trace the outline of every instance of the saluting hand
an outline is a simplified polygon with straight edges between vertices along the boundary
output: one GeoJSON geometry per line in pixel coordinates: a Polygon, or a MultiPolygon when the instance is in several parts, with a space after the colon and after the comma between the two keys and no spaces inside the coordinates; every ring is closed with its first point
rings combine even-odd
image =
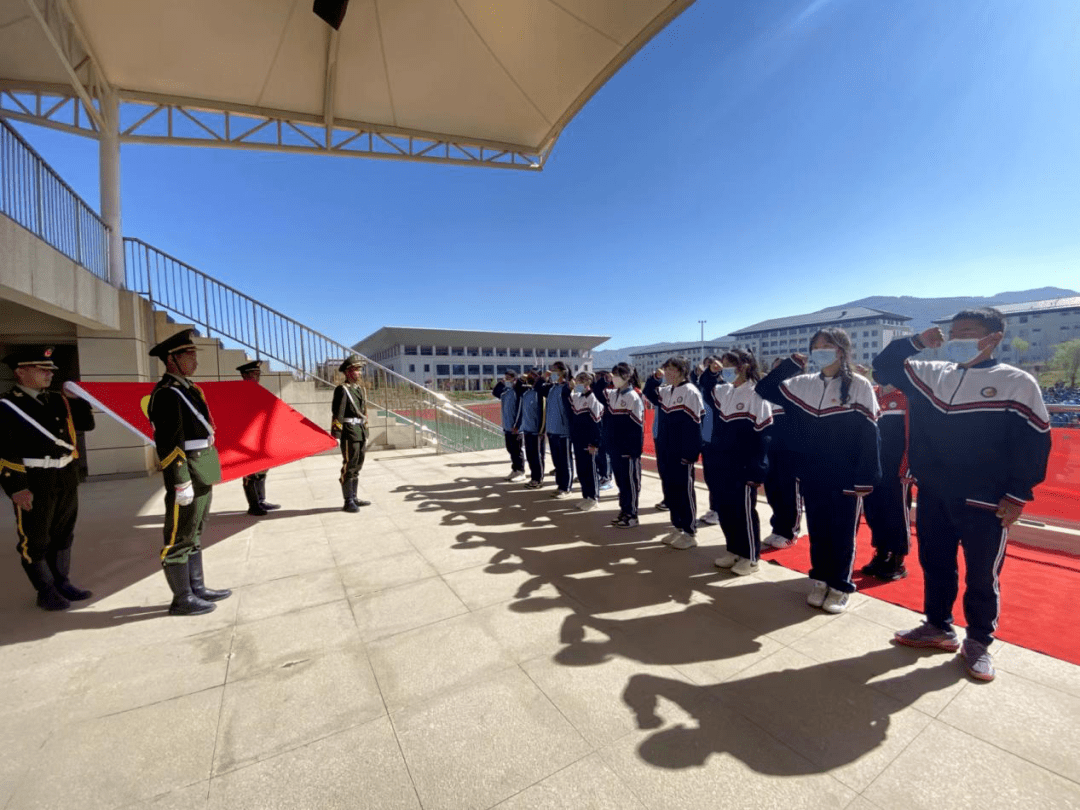
{"type": "Polygon", "coordinates": [[[797,364],[802,368],[805,369],[807,365],[808,361],[808,356],[804,354],[800,353],[794,353],[789,357],[797,364]]]}
{"type": "Polygon", "coordinates": [[[919,336],[920,341],[928,348],[936,349],[943,345],[945,341],[944,335],[939,327],[933,326],[923,331],[919,336]]]}
{"type": "Polygon", "coordinates": [[[1001,519],[1001,525],[1008,528],[1022,516],[1023,506],[1003,497],[999,502],[995,515],[1001,519]]]}
{"type": "Polygon", "coordinates": [[[32,511],[33,494],[28,488],[15,493],[11,497],[13,503],[23,511],[32,511]]]}

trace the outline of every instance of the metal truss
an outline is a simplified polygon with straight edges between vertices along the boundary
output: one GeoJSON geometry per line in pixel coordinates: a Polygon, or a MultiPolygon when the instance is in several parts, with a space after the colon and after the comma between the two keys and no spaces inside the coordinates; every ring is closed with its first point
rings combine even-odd
{"type": "MultiPolygon", "coordinates": [[[[119,101],[119,135],[121,143],[165,144],[264,151],[293,152],[540,171],[550,152],[550,147],[537,152],[508,144],[459,140],[453,137],[386,127],[316,115],[309,115],[237,105],[211,105],[205,101],[116,90],[119,101]]],[[[92,101],[67,86],[5,82],[0,79],[0,116],[87,136],[99,138],[101,114],[92,101]]],[[[332,85],[332,52],[328,57],[328,90],[332,85]]]]}

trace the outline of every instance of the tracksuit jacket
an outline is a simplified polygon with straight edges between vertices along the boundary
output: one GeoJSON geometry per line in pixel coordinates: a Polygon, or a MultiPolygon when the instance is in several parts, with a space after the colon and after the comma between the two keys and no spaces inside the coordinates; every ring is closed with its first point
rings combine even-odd
{"type": "Polygon", "coordinates": [[[642,454],[644,434],[644,417],[645,407],[643,398],[638,390],[628,385],[625,389],[604,388],[605,419],[604,423],[605,433],[604,441],[609,453],[614,457],[628,456],[632,458],[639,458],[642,454]]]}
{"type": "Polygon", "coordinates": [[[574,444],[581,447],[586,447],[590,446],[600,448],[602,444],[602,421],[604,410],[604,406],[593,390],[586,388],[584,393],[571,392],[570,397],[571,421],[570,434],[574,444]]]}
{"type": "Polygon", "coordinates": [[[663,385],[653,375],[646,381],[643,395],[657,407],[656,418],[659,422],[657,452],[667,457],[683,461],[696,462],[701,452],[702,440],[702,417],[704,413],[703,398],[698,388],[687,380],[677,386],[663,385]]]}
{"type": "Polygon", "coordinates": [[[544,417],[545,407],[545,399],[534,387],[522,386],[520,397],[520,407],[518,413],[518,421],[515,426],[523,433],[534,434],[544,433],[545,424],[544,417]]]}
{"type": "Polygon", "coordinates": [[[714,422],[711,446],[724,460],[723,473],[725,477],[734,477],[745,483],[749,482],[760,483],[764,481],[768,467],[767,454],[773,420],[771,406],[757,394],[753,382],[747,381],[737,387],[726,383],[713,386],[712,393],[714,422]]]}
{"type": "Polygon", "coordinates": [[[508,386],[504,380],[499,380],[492,390],[492,395],[501,402],[501,424],[504,432],[511,432],[519,427],[522,417],[522,397],[525,387],[521,382],[508,386]]]}
{"type": "Polygon", "coordinates": [[[551,382],[546,382],[540,377],[533,388],[545,399],[545,422],[544,429],[546,433],[554,435],[568,437],[570,433],[570,417],[571,413],[570,396],[572,389],[571,385],[566,382],[556,384],[551,382]]]}

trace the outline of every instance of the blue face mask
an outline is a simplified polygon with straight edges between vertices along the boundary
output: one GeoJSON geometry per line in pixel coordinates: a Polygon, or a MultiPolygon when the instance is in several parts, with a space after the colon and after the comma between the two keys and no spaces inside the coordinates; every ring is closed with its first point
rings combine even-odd
{"type": "Polygon", "coordinates": [[[582,384],[576,384],[574,388],[574,392],[578,394],[584,394],[586,386],[582,384]]]}
{"type": "Polygon", "coordinates": [[[721,373],[722,379],[727,383],[733,383],[737,376],[737,369],[733,368],[722,368],[721,373]]]}
{"type": "Polygon", "coordinates": [[[837,350],[834,348],[824,348],[820,349],[813,349],[810,353],[810,362],[818,369],[824,369],[836,361],[837,357],[837,350]]]}
{"type": "Polygon", "coordinates": [[[975,338],[969,339],[951,339],[946,342],[943,347],[943,354],[947,360],[956,363],[965,363],[975,358],[979,353],[978,345],[981,339],[975,338]]]}

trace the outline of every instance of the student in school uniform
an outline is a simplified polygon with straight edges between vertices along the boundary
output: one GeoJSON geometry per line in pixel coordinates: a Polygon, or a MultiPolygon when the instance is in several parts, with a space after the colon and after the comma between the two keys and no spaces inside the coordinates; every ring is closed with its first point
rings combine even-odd
{"type": "Polygon", "coordinates": [[[581,488],[582,500],[578,507],[582,511],[589,511],[598,507],[598,494],[600,482],[597,464],[597,459],[602,443],[602,420],[604,408],[593,387],[594,377],[592,373],[582,371],[575,376],[573,389],[570,395],[571,421],[571,442],[576,463],[577,478],[581,488]]]}
{"type": "Polygon", "coordinates": [[[726,552],[715,560],[715,565],[742,577],[759,571],[760,537],[760,523],[756,508],[757,490],[764,479],[767,467],[767,447],[772,423],[771,406],[757,394],[755,387],[760,377],[755,359],[749,351],[734,349],[721,355],[723,383],[715,386],[711,393],[714,402],[715,424],[713,431],[714,452],[724,460],[709,490],[717,489],[720,524],[726,539],[726,552]]]}
{"type": "Polygon", "coordinates": [[[851,343],[846,331],[832,327],[818,330],[810,341],[810,360],[817,373],[804,373],[807,357],[796,354],[781,363],[756,385],[756,392],[767,401],[784,407],[793,450],[797,453],[797,473],[805,506],[810,540],[812,588],[806,602],[829,613],[843,613],[855,588],[852,578],[855,555],[855,538],[864,496],[871,492],[881,476],[879,453],[878,404],[869,380],[854,373],[850,365],[851,343]]]}
{"type": "Polygon", "coordinates": [[[571,410],[570,401],[571,385],[566,365],[561,361],[554,361],[547,372],[538,379],[535,388],[545,401],[545,427],[557,488],[551,497],[558,499],[567,498],[570,494],[573,480],[570,429],[571,410]]]}
{"type": "Polygon", "coordinates": [[[611,523],[617,528],[630,528],[638,525],[639,496],[641,487],[641,456],[643,451],[645,402],[640,392],[640,383],[635,370],[627,362],[616,364],[611,373],[612,386],[603,390],[605,413],[604,422],[605,444],[609,451],[613,476],[618,489],[620,509],[619,514],[611,523]]]}
{"type": "Polygon", "coordinates": [[[663,542],[676,549],[684,550],[696,546],[696,495],[694,485],[695,465],[701,451],[701,423],[704,412],[701,393],[689,380],[690,362],[684,357],[671,357],[646,383],[644,394],[657,408],[657,415],[662,421],[657,449],[657,463],[664,496],[664,503],[669,507],[673,531],[663,538],[663,542]]]}
{"type": "Polygon", "coordinates": [[[714,446],[714,406],[712,392],[718,384],[721,367],[720,357],[709,355],[692,373],[691,380],[700,390],[705,411],[702,421],[702,444],[701,459],[703,475],[709,495],[709,509],[698,518],[699,525],[717,525],[719,521],[719,508],[720,502],[718,492],[714,487],[723,466],[723,457],[714,446]]]}
{"type": "Polygon", "coordinates": [[[517,426],[522,439],[529,472],[529,480],[524,486],[528,489],[536,489],[542,487],[545,468],[544,399],[534,387],[540,375],[535,369],[525,375],[520,395],[521,404],[517,426]]]}
{"type": "MultiPolygon", "coordinates": [[[[773,421],[770,440],[768,444],[768,468],[764,485],[765,496],[772,513],[770,520],[771,533],[762,540],[762,545],[780,549],[788,548],[796,543],[801,530],[803,507],[796,470],[796,463],[791,438],[788,433],[784,407],[771,402],[773,421]]],[[[771,367],[776,368],[782,361],[778,358],[771,367]]]]}
{"type": "Polygon", "coordinates": [[[506,481],[513,482],[525,480],[525,459],[523,449],[523,439],[519,427],[521,419],[522,399],[522,385],[519,384],[516,372],[508,369],[492,389],[492,395],[500,401],[501,424],[504,432],[506,448],[511,460],[511,471],[506,481]]]}

